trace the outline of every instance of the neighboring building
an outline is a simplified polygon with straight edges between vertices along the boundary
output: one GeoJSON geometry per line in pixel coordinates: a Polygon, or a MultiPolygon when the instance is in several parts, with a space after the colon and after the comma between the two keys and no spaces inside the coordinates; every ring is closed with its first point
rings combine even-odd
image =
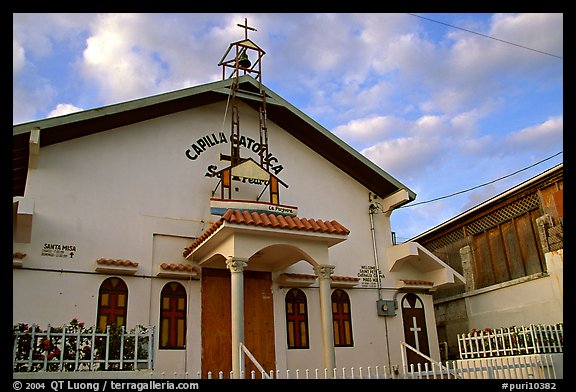
{"type": "Polygon", "coordinates": [[[434,301],[439,341],[448,343],[449,358],[454,358],[458,355],[457,334],[466,333],[473,329],[493,328],[535,324],[555,324],[563,321],[563,163],[548,170],[411,239],[419,243],[464,276],[466,280],[465,286],[437,290],[434,294],[434,301]]]}
{"type": "Polygon", "coordinates": [[[220,81],[142,99],[13,126],[13,254],[13,323],[64,325],[74,318],[101,329],[110,324],[155,326],[155,371],[201,373],[238,370],[239,342],[243,342],[267,370],[401,365],[400,341],[405,341],[436,360],[440,359],[432,295],[440,287],[462,285],[465,278],[417,243],[393,244],[389,217],[395,208],[416,199],[413,192],[261,83],[262,50],[248,38],[231,44],[225,56],[236,51],[232,60],[222,60],[220,66],[232,68],[233,74],[220,81]],[[256,67],[242,59],[245,49],[257,52],[256,67]]]}

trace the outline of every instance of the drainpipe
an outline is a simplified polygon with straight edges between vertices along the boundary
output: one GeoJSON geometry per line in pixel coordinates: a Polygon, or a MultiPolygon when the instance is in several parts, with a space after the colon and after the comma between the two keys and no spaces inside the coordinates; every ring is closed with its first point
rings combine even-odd
{"type": "MultiPolygon", "coordinates": [[[[380,271],[376,240],[374,220],[373,215],[377,212],[378,206],[372,203],[369,208],[370,227],[371,231],[372,240],[374,257],[374,261],[377,279],[378,300],[382,300],[382,285],[380,275],[380,271]]],[[[390,350],[389,343],[389,337],[387,321],[387,316],[384,316],[385,330],[386,343],[386,347],[388,362],[388,366],[390,370],[391,368],[390,350]]]]}
{"type": "Polygon", "coordinates": [[[372,239],[374,259],[376,274],[377,278],[378,298],[379,300],[382,299],[381,291],[382,287],[381,288],[380,272],[378,256],[376,242],[375,229],[373,216],[378,208],[375,204],[371,204],[369,208],[370,226],[372,239]]]}

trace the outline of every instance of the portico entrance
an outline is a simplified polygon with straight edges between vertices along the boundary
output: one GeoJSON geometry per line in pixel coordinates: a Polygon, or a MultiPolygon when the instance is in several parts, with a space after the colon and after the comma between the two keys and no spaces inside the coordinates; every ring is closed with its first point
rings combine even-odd
{"type": "MultiPolygon", "coordinates": [[[[328,248],[346,239],[350,231],[335,221],[326,221],[236,210],[229,210],[185,250],[184,256],[198,262],[202,268],[202,376],[206,377],[208,371],[216,373],[221,370],[228,373],[232,370],[234,378],[240,378],[240,371],[252,371],[251,364],[241,370],[240,342],[249,349],[266,371],[275,369],[274,322],[274,310],[272,294],[272,272],[281,271],[293,264],[302,261],[309,263],[318,277],[324,364],[326,368],[335,368],[335,358],[330,291],[331,283],[330,275],[334,272],[334,266],[328,263],[328,248]]],[[[276,314],[285,313],[283,309],[276,314]]]]}

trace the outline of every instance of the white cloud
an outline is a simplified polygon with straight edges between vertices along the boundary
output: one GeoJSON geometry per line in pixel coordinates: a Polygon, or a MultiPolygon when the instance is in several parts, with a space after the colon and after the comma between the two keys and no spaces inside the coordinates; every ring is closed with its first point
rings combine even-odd
{"type": "Polygon", "coordinates": [[[21,71],[25,64],[25,51],[23,47],[15,40],[13,40],[13,76],[17,74],[21,71]]]}
{"type": "Polygon", "coordinates": [[[352,141],[356,143],[374,143],[384,139],[392,133],[400,131],[405,127],[402,120],[389,116],[376,116],[352,120],[346,124],[334,128],[334,133],[345,140],[352,141]]]}
{"type": "Polygon", "coordinates": [[[87,40],[87,46],[83,53],[83,71],[86,76],[97,82],[103,96],[110,100],[115,101],[133,99],[146,94],[157,79],[162,77],[162,66],[151,59],[148,50],[142,46],[138,38],[139,32],[144,27],[142,22],[145,17],[141,14],[108,14],[100,16],[97,20],[92,34],[87,40]]]}
{"type": "Polygon", "coordinates": [[[551,118],[540,124],[528,127],[512,133],[507,136],[505,142],[511,146],[514,150],[548,150],[562,147],[563,129],[563,117],[554,117],[556,118],[551,118]]]}
{"type": "Polygon", "coordinates": [[[54,117],[68,114],[84,110],[84,109],[78,107],[71,104],[66,103],[62,104],[62,103],[57,105],[55,109],[54,109],[49,113],[47,117],[54,117]]]}
{"type": "Polygon", "coordinates": [[[382,168],[387,172],[403,181],[421,176],[425,172],[437,165],[443,160],[444,155],[442,152],[444,148],[442,144],[433,139],[409,137],[403,137],[394,139],[383,141],[376,144],[361,151],[365,156],[382,168]]]}

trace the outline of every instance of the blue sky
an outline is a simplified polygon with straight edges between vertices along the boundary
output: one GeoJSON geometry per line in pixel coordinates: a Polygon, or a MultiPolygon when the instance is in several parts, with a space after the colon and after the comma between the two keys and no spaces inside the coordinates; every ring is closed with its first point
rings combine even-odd
{"type": "Polygon", "coordinates": [[[460,195],[400,209],[392,214],[392,229],[402,242],[563,161],[563,144],[563,14],[462,14],[452,13],[430,14],[384,13],[204,14],[77,14],[59,14],[13,14],[13,124],[70,113],[220,80],[221,69],[217,64],[230,43],[243,38],[243,30],[236,25],[245,21],[258,30],[248,36],[267,52],[263,60],[263,83],[335,134],[417,193],[416,204],[481,185],[557,155],[516,175],[460,195]]]}

